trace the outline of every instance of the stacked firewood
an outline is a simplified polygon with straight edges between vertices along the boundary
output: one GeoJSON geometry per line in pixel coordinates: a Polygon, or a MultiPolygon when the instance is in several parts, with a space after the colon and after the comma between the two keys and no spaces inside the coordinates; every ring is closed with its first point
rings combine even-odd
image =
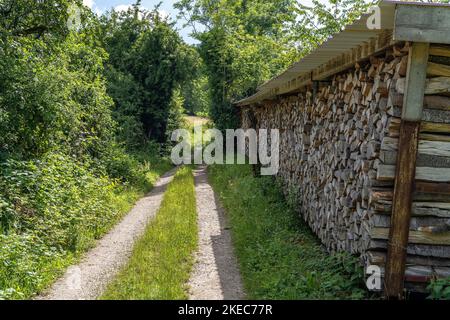
{"type": "MultiPolygon", "coordinates": [[[[280,175],[286,193],[297,199],[298,210],[329,251],[347,251],[361,256],[366,265],[375,264],[382,266],[385,261],[397,159],[398,139],[408,61],[408,43],[394,46],[384,52],[365,61],[357,63],[353,69],[336,75],[328,81],[318,82],[301,93],[257,106],[245,107],[242,113],[242,124],[244,128],[275,128],[280,130],[280,175]]],[[[433,276],[450,276],[450,186],[450,126],[450,47],[432,47],[426,88],[425,107],[422,124],[417,162],[417,184],[414,199],[408,255],[407,281],[424,281],[433,276]]]]}

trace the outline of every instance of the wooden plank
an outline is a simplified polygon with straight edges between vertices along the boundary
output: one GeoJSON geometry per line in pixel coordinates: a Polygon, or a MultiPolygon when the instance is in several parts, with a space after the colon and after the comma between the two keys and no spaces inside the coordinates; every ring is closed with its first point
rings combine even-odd
{"type": "MultiPolygon", "coordinates": [[[[407,265],[412,265],[433,266],[446,267],[450,267],[450,260],[437,258],[427,257],[412,255],[407,255],[407,265]]],[[[367,251],[366,255],[370,263],[371,264],[384,265],[386,259],[386,255],[384,252],[374,251],[367,251]]]]}
{"type": "MultiPolygon", "coordinates": [[[[433,233],[441,233],[450,231],[448,224],[448,219],[446,218],[435,217],[431,216],[425,217],[412,217],[410,223],[410,230],[421,231],[427,231],[433,233]]],[[[383,214],[375,214],[372,218],[372,222],[374,227],[381,228],[390,228],[390,216],[383,214]]]]}
{"type": "Polygon", "coordinates": [[[421,133],[420,135],[420,139],[422,140],[431,141],[450,142],[450,136],[446,135],[432,134],[425,133],[421,133]]]}
{"type": "Polygon", "coordinates": [[[429,43],[414,43],[410,48],[408,59],[408,69],[406,77],[406,85],[404,94],[404,100],[402,112],[402,120],[409,121],[420,121],[422,118],[425,87],[427,63],[429,56],[428,52],[429,48],[429,43]]]}
{"type": "Polygon", "coordinates": [[[422,42],[446,44],[450,44],[449,29],[450,31],[450,7],[446,6],[429,6],[405,4],[406,5],[397,4],[395,19],[394,34],[393,38],[397,41],[407,41],[422,42]]]}
{"type": "MultiPolygon", "coordinates": [[[[423,182],[419,181],[415,183],[415,193],[414,200],[419,202],[419,199],[423,199],[423,201],[432,201],[436,202],[437,200],[433,198],[439,195],[446,195],[443,198],[447,199],[450,204],[450,187],[450,183],[423,182]]],[[[374,189],[370,191],[370,202],[378,201],[383,200],[393,200],[393,191],[390,189],[374,189]]]]}
{"type": "MultiPolygon", "coordinates": [[[[406,258],[406,248],[408,244],[414,185],[416,173],[416,162],[418,150],[420,123],[422,117],[427,65],[429,54],[429,43],[415,42],[409,48],[408,64],[404,94],[404,98],[398,148],[398,156],[395,177],[393,205],[391,220],[391,227],[387,229],[386,236],[389,241],[386,266],[385,291],[385,296],[401,299],[403,294],[406,258]]],[[[396,28],[398,20],[397,10],[396,15],[396,28]]],[[[402,20],[400,11],[400,22],[402,20]]]]}
{"type": "MultiPolygon", "coordinates": [[[[437,134],[440,136],[449,136],[450,132],[450,123],[445,123],[447,122],[446,117],[440,117],[436,114],[442,113],[447,115],[448,111],[431,110],[424,110],[423,115],[424,113],[424,118],[427,113],[429,117],[433,117],[433,119],[437,120],[442,122],[422,121],[421,124],[420,132],[423,133],[436,135],[437,134]],[[428,112],[433,111],[433,113],[428,112]]],[[[389,137],[397,137],[398,135],[401,120],[396,117],[389,119],[388,131],[389,137]]],[[[422,140],[439,141],[447,141],[440,138],[438,139],[424,139],[422,140]]],[[[449,118],[450,120],[450,114],[448,114],[449,118]]]]}
{"type": "MultiPolygon", "coordinates": [[[[425,94],[428,95],[442,94],[445,95],[450,93],[450,77],[436,77],[438,78],[427,79],[425,85],[425,94]]],[[[401,78],[397,80],[396,85],[396,91],[401,94],[405,93],[406,78],[401,78]]]]}
{"type": "MultiPolygon", "coordinates": [[[[415,255],[425,257],[429,257],[450,259],[450,246],[437,245],[433,245],[415,244],[410,243],[407,247],[407,253],[411,255],[415,255]]],[[[381,249],[387,249],[387,241],[379,239],[378,240],[372,239],[368,245],[368,249],[380,250],[381,249]]]]}
{"type": "MultiPolygon", "coordinates": [[[[399,148],[397,164],[399,168],[396,173],[395,178],[393,209],[391,220],[391,228],[387,229],[386,235],[389,240],[386,268],[385,295],[389,297],[402,298],[403,294],[406,254],[406,248],[408,243],[409,227],[409,223],[411,216],[412,198],[416,167],[416,159],[418,147],[418,138],[420,126],[420,122],[402,121],[400,129],[399,148]]],[[[421,111],[415,113],[419,115],[419,121],[421,116],[421,111]]],[[[414,113],[408,115],[412,117],[414,113]]]]}
{"type": "MultiPolygon", "coordinates": [[[[421,154],[419,150],[416,162],[416,167],[423,167],[427,166],[429,167],[446,168],[450,168],[450,157],[437,156],[431,155],[421,154]]],[[[397,151],[380,151],[380,159],[384,165],[396,165],[397,155],[397,151]]]]}
{"type": "Polygon", "coordinates": [[[430,76],[441,76],[450,77],[450,66],[445,65],[431,62],[428,63],[427,71],[427,75],[430,76]]]}
{"type": "Polygon", "coordinates": [[[429,62],[446,66],[446,67],[450,66],[450,57],[437,56],[431,55],[430,54],[429,61],[429,62]]]}
{"type": "MultiPolygon", "coordinates": [[[[415,179],[420,181],[439,182],[450,182],[450,168],[444,168],[422,167],[416,167],[415,179]]],[[[392,165],[380,165],[377,172],[377,180],[384,181],[393,180],[396,176],[396,166],[392,165]]]]}
{"type": "MultiPolygon", "coordinates": [[[[428,216],[439,217],[443,218],[450,219],[450,204],[447,202],[438,203],[440,202],[413,202],[412,207],[412,216],[416,216],[423,217],[428,216]]],[[[390,215],[392,212],[392,201],[385,201],[383,200],[372,204],[373,210],[374,212],[378,212],[382,214],[390,215]]]]}
{"type": "MultiPolygon", "coordinates": [[[[450,133],[449,129],[450,119],[450,111],[446,110],[424,109],[422,113],[422,120],[423,125],[428,127],[432,129],[435,124],[441,124],[443,123],[448,125],[446,127],[447,131],[439,131],[445,133],[450,133]]],[[[392,116],[396,118],[401,117],[402,113],[402,107],[392,107],[387,113],[392,116]]],[[[426,132],[427,130],[421,129],[421,132],[426,132]]],[[[428,132],[433,132],[432,130],[428,130],[428,132]]],[[[435,132],[440,132],[438,131],[434,131],[435,132]]],[[[392,121],[397,119],[393,119],[392,121]]]]}
{"type": "MultiPolygon", "coordinates": [[[[407,228],[409,233],[408,242],[412,244],[420,244],[439,245],[443,245],[447,246],[450,245],[450,232],[438,233],[433,233],[421,231],[413,231],[409,232],[409,228],[407,228]]],[[[387,240],[389,237],[389,228],[373,228],[372,231],[371,236],[375,239],[387,240]]],[[[392,249],[392,243],[390,247],[392,249]]],[[[404,251],[404,248],[401,249],[404,251]]]]}
{"type": "Polygon", "coordinates": [[[450,110],[450,97],[442,96],[433,96],[429,95],[424,98],[424,106],[425,108],[441,110],[450,110]]]}
{"type": "Polygon", "coordinates": [[[450,194],[450,184],[448,183],[437,183],[423,182],[419,182],[421,183],[416,183],[415,187],[415,191],[421,193],[446,194],[450,194]]]}
{"type": "MultiPolygon", "coordinates": [[[[424,109],[432,109],[439,110],[450,111],[450,97],[445,96],[433,95],[428,95],[424,97],[424,109]]],[[[390,102],[393,107],[403,107],[403,94],[398,93],[394,90],[390,90],[389,95],[390,102]]]]}

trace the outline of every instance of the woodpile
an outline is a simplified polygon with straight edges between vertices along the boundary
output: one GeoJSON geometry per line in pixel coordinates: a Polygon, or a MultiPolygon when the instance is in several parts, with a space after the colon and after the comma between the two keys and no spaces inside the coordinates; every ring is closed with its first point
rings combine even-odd
{"type": "MultiPolygon", "coordinates": [[[[244,128],[275,128],[280,130],[280,168],[279,175],[282,179],[285,193],[297,199],[298,211],[330,252],[347,251],[360,256],[366,265],[384,265],[389,231],[397,156],[399,131],[408,58],[408,43],[394,46],[366,61],[358,62],[352,69],[336,75],[327,81],[318,82],[299,93],[273,101],[267,101],[259,105],[245,106],[242,111],[242,124],[244,128]]],[[[409,287],[416,290],[423,289],[423,283],[434,277],[450,276],[450,47],[432,46],[425,94],[424,111],[417,159],[416,190],[414,197],[407,261],[406,279],[409,287]]]]}

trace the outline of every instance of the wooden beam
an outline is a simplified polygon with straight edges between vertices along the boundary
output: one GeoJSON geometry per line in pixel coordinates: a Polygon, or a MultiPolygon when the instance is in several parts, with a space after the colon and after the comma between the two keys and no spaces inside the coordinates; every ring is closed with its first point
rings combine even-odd
{"type": "Polygon", "coordinates": [[[420,121],[422,117],[424,96],[425,92],[426,74],[429,55],[429,43],[415,43],[410,47],[410,51],[408,61],[408,69],[406,77],[406,85],[403,105],[405,106],[402,111],[402,120],[409,121],[420,121]]]}
{"type": "Polygon", "coordinates": [[[430,62],[428,63],[427,74],[430,76],[439,76],[450,77],[450,66],[447,66],[447,65],[430,62]]]}
{"type": "Polygon", "coordinates": [[[375,56],[382,53],[396,44],[392,40],[392,30],[383,30],[375,36],[377,36],[375,43],[373,43],[374,47],[370,48],[368,41],[364,45],[350,49],[343,54],[336,57],[324,64],[316,68],[312,72],[312,80],[316,81],[326,79],[333,75],[354,67],[356,63],[369,60],[371,56],[375,56]]]}
{"type": "Polygon", "coordinates": [[[429,54],[429,43],[413,43],[409,50],[408,66],[406,78],[406,84],[399,138],[398,154],[394,187],[394,191],[393,208],[391,220],[391,226],[389,230],[389,237],[385,281],[385,289],[384,293],[386,297],[391,298],[402,299],[403,297],[406,257],[406,249],[408,244],[409,228],[411,216],[418,146],[420,126],[420,122],[422,115],[427,66],[429,54]]]}
{"type": "MultiPolygon", "coordinates": [[[[450,168],[423,167],[417,167],[416,170],[415,179],[420,181],[437,182],[441,182],[450,183],[450,168]]],[[[390,165],[379,165],[377,173],[377,180],[382,181],[388,181],[394,179],[396,172],[396,166],[390,165]]]]}
{"type": "Polygon", "coordinates": [[[420,182],[421,183],[416,183],[415,190],[416,193],[424,193],[443,194],[449,194],[450,196],[450,184],[446,183],[420,182]]]}
{"type": "Polygon", "coordinates": [[[450,6],[430,6],[406,4],[397,4],[395,17],[394,36],[394,41],[407,41],[422,42],[446,44],[450,44],[449,30],[450,30],[450,6]]]}

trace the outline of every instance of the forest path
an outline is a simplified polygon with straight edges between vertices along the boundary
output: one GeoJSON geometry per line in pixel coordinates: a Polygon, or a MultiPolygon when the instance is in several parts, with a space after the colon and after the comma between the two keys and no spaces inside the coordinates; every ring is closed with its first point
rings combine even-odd
{"type": "Polygon", "coordinates": [[[85,254],[79,264],[70,267],[62,277],[54,283],[50,289],[35,298],[38,300],[90,300],[97,299],[104,291],[109,283],[114,277],[120,269],[128,260],[132,252],[135,241],[142,236],[148,224],[155,216],[161,204],[166,189],[176,172],[176,168],[165,174],[158,180],[150,193],[136,203],[133,209],[106,235],[97,243],[96,247],[85,254]]]}
{"type": "Polygon", "coordinates": [[[196,261],[189,283],[189,298],[192,300],[238,300],[244,298],[244,292],[241,278],[236,258],[234,254],[230,231],[227,225],[225,213],[218,200],[212,188],[209,184],[206,166],[200,166],[194,171],[195,179],[196,198],[199,228],[199,247],[195,257],[196,261]]]}

